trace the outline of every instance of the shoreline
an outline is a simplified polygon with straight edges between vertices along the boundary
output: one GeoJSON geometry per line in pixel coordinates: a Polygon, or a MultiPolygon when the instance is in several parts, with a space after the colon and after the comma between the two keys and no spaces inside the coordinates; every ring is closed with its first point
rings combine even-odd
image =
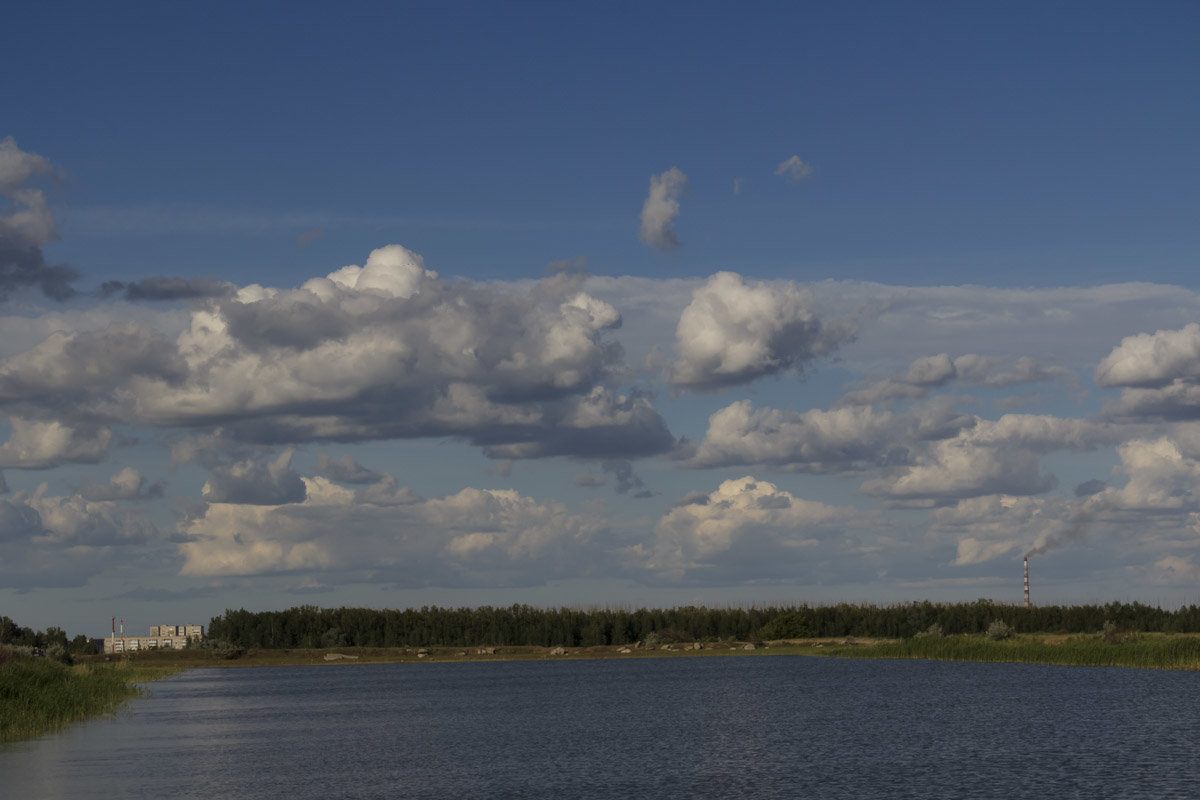
{"type": "Polygon", "coordinates": [[[255,649],[221,651],[196,649],[87,657],[93,663],[128,661],[140,666],[181,669],[271,666],[332,666],[386,663],[471,663],[505,661],[552,661],[788,655],[841,658],[869,658],[1050,664],[1064,666],[1103,666],[1200,671],[1200,634],[1142,634],[1111,642],[1098,635],[1024,634],[997,642],[976,634],[900,639],[842,637],[832,638],[779,640],[750,645],[746,642],[681,643],[658,647],[635,647],[631,645],[602,645],[574,648],[531,646],[438,646],[399,648],[341,648],[255,649]]]}
{"type": "Polygon", "coordinates": [[[48,714],[8,731],[2,739],[8,742],[32,738],[76,722],[109,713],[140,693],[140,686],[187,670],[284,666],[340,666],[362,664],[480,663],[510,661],[562,661],[777,656],[1020,663],[1073,667],[1109,667],[1187,671],[1200,671],[1200,634],[1133,634],[1109,640],[1100,635],[1025,634],[998,641],[977,635],[930,636],[901,639],[859,639],[851,637],[770,641],[749,647],[747,642],[683,643],[651,648],[615,645],[568,648],[513,646],[394,648],[263,649],[231,650],[190,649],[79,657],[76,667],[55,667],[60,673],[81,676],[106,674],[123,679],[124,690],[110,689],[108,697],[90,708],[57,715],[48,714]]]}

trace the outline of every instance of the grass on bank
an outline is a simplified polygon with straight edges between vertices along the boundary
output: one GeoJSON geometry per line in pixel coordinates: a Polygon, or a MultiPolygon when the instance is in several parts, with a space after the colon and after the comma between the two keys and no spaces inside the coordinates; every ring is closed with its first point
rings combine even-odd
{"type": "Polygon", "coordinates": [[[75,722],[114,711],[124,702],[141,692],[134,684],[154,680],[176,671],[170,668],[135,665],[125,662],[67,665],[51,659],[0,653],[0,742],[32,738],[75,722]]]}
{"type": "Polygon", "coordinates": [[[370,663],[488,662],[492,661],[669,658],[729,656],[794,655],[838,657],[1013,662],[1076,666],[1112,666],[1155,669],[1200,670],[1200,635],[1121,632],[1115,636],[1100,634],[1051,635],[1047,634],[1019,634],[997,641],[978,634],[920,636],[904,639],[831,638],[778,640],[762,643],[754,650],[744,650],[745,643],[704,643],[696,650],[689,644],[674,643],[670,649],[609,645],[569,648],[561,655],[553,654],[553,649],[539,646],[392,648],[362,648],[358,647],[279,649],[149,651],[126,656],[132,664],[153,668],[186,669],[198,667],[225,667],[311,665],[343,665],[370,663]]]}
{"type": "Polygon", "coordinates": [[[928,636],[877,643],[869,646],[836,644],[824,646],[796,645],[797,652],[843,657],[1034,663],[1073,666],[1111,666],[1149,669],[1200,670],[1200,637],[1192,635],[1143,634],[1115,641],[1096,635],[1054,636],[1022,635],[998,641],[977,635],[928,636]]]}

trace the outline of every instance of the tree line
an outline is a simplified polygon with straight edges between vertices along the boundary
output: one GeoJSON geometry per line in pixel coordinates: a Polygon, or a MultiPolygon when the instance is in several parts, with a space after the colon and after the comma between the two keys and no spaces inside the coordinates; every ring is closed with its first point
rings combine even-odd
{"type": "Polygon", "coordinates": [[[52,648],[61,648],[63,652],[74,654],[85,654],[95,652],[95,644],[91,638],[81,634],[68,641],[67,633],[61,628],[51,625],[44,631],[36,631],[31,628],[21,626],[7,616],[0,616],[0,645],[8,645],[48,650],[52,648]]]}
{"type": "Polygon", "coordinates": [[[664,609],[576,608],[538,608],[522,604],[506,607],[444,608],[433,606],[401,610],[301,606],[282,611],[228,610],[210,620],[207,639],[242,648],[395,647],[507,645],[580,647],[629,644],[651,638],[661,641],[754,641],[765,638],[836,637],[908,638],[937,625],[946,634],[982,634],[998,619],[1018,633],[1097,633],[1107,624],[1137,632],[1200,633],[1200,606],[1192,605],[1170,610],[1137,602],[1063,606],[1024,607],[982,599],[967,603],[916,602],[883,606],[865,604],[805,605],[712,608],[692,606],[664,609]]]}

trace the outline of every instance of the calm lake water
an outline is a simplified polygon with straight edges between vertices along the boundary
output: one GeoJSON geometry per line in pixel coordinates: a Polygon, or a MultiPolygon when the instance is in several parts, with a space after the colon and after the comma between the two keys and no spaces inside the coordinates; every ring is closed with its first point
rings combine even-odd
{"type": "Polygon", "coordinates": [[[158,683],[115,718],[97,720],[33,741],[0,747],[0,797],[89,799],[106,793],[113,797],[264,798],[654,798],[1195,798],[1200,791],[1200,674],[1026,665],[828,659],[778,656],[553,662],[373,665],[194,670],[158,683]]]}

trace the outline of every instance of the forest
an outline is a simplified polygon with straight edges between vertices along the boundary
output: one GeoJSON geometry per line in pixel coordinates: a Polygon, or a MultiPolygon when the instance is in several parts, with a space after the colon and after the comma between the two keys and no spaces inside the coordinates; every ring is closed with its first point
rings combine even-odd
{"type": "Polygon", "coordinates": [[[96,651],[92,638],[80,633],[69,641],[66,632],[59,627],[51,626],[44,631],[36,631],[31,628],[22,626],[7,616],[0,616],[0,645],[10,645],[37,649],[56,650],[72,654],[88,654],[96,651]]]}
{"type": "Polygon", "coordinates": [[[916,602],[883,606],[862,604],[806,605],[713,608],[690,606],[665,609],[576,608],[539,608],[526,605],[503,607],[453,608],[428,607],[400,610],[353,608],[324,609],[309,605],[278,611],[228,610],[211,620],[207,634],[209,641],[246,648],[395,647],[504,645],[580,647],[629,644],[652,637],[660,641],[755,641],[765,639],[820,637],[858,637],[909,638],[938,625],[945,634],[984,634],[993,622],[1002,621],[1018,633],[1098,633],[1108,625],[1135,632],[1200,633],[1200,606],[1190,605],[1172,611],[1137,602],[1063,606],[1059,605],[1024,607],[982,599],[967,603],[916,602]]]}

